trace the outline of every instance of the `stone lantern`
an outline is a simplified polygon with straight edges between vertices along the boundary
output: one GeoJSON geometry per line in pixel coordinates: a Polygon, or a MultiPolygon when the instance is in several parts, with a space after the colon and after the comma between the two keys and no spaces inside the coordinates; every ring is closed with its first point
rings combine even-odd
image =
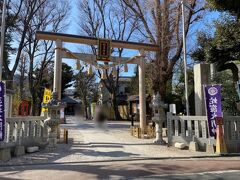
{"type": "Polygon", "coordinates": [[[162,134],[163,130],[162,132],[163,122],[167,121],[166,120],[165,108],[166,109],[168,105],[163,103],[165,102],[161,101],[161,97],[159,93],[159,91],[157,94],[153,96],[152,104],[153,112],[154,110],[154,115],[152,119],[155,123],[156,133],[156,139],[154,141],[155,144],[165,145],[166,143],[163,139],[162,134]]]}
{"type": "Polygon", "coordinates": [[[56,148],[57,144],[57,130],[60,123],[60,110],[64,105],[60,104],[62,103],[58,101],[58,96],[57,92],[53,92],[52,94],[52,98],[49,102],[49,103],[43,105],[43,107],[47,108],[48,109],[47,118],[44,122],[44,125],[48,126],[51,129],[49,133],[48,140],[49,144],[48,145],[49,150],[53,150],[56,148]]]}

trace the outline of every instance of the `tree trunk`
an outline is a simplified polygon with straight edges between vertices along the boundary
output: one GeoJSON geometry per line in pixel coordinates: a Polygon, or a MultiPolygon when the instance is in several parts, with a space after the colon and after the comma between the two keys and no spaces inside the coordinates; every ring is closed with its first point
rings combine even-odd
{"type": "Polygon", "coordinates": [[[11,75],[10,77],[5,80],[7,80],[6,83],[6,89],[14,90],[13,82],[14,84],[13,79],[13,78],[11,75]]]}
{"type": "Polygon", "coordinates": [[[88,117],[88,113],[87,106],[88,108],[87,103],[87,99],[85,98],[83,98],[84,109],[85,113],[85,117],[86,119],[90,119],[89,115],[88,117]]]}
{"type": "Polygon", "coordinates": [[[161,96],[161,99],[164,103],[166,100],[166,93],[167,85],[167,81],[162,81],[164,82],[160,82],[159,91],[159,92],[161,96]]]}
{"type": "Polygon", "coordinates": [[[87,105],[86,104],[84,105],[85,115],[86,119],[90,119],[88,116],[87,105]]]}
{"type": "Polygon", "coordinates": [[[223,71],[229,69],[232,71],[233,77],[233,81],[234,83],[238,82],[239,79],[238,74],[238,68],[235,63],[231,63],[233,62],[230,63],[222,64],[219,66],[217,66],[217,70],[219,71],[223,71]]]}
{"type": "Polygon", "coordinates": [[[119,112],[117,98],[116,99],[116,95],[114,92],[113,97],[113,99],[112,100],[114,112],[115,118],[115,120],[122,120],[122,117],[121,117],[119,112]]]}
{"type": "Polygon", "coordinates": [[[36,114],[37,110],[37,106],[38,106],[36,95],[34,91],[31,92],[32,98],[32,110],[31,114],[34,116],[38,114],[36,114]]]}
{"type": "Polygon", "coordinates": [[[161,97],[161,100],[165,102],[166,100],[166,94],[168,79],[163,77],[163,73],[159,73],[159,75],[158,73],[159,77],[155,76],[157,77],[153,77],[152,82],[153,80],[153,88],[154,94],[157,94],[158,91],[161,97]]]}
{"type": "Polygon", "coordinates": [[[23,100],[23,96],[24,82],[24,76],[21,75],[20,78],[20,99],[23,100]]]}

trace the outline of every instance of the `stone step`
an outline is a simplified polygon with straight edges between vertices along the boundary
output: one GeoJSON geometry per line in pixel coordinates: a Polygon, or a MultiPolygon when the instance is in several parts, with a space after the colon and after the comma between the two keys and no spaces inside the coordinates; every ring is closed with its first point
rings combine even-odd
{"type": "Polygon", "coordinates": [[[29,153],[33,153],[39,151],[39,147],[38,146],[34,146],[32,147],[27,147],[27,150],[25,150],[29,153]]]}
{"type": "Polygon", "coordinates": [[[9,148],[3,148],[5,149],[0,149],[0,160],[5,161],[7,161],[11,159],[11,149],[9,148]]]}
{"type": "Polygon", "coordinates": [[[25,154],[25,147],[23,146],[16,146],[14,150],[14,156],[19,157],[17,156],[21,156],[25,154]]]}
{"type": "Polygon", "coordinates": [[[192,151],[198,151],[199,150],[199,146],[198,146],[197,142],[191,141],[189,145],[189,150],[192,151]]]}
{"type": "Polygon", "coordinates": [[[180,149],[184,149],[188,146],[186,144],[182,143],[176,142],[174,146],[176,146],[174,147],[180,149]]]}

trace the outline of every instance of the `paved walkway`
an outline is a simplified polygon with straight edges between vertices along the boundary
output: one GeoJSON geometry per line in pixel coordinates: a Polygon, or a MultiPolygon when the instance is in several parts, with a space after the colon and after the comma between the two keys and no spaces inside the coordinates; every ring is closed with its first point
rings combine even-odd
{"type": "Polygon", "coordinates": [[[131,136],[128,129],[130,122],[108,122],[108,132],[94,128],[94,124],[90,121],[84,121],[80,118],[72,117],[67,118],[67,124],[62,126],[69,129],[69,144],[59,144],[57,149],[54,152],[50,153],[45,150],[31,154],[27,154],[21,157],[13,158],[8,162],[0,163],[0,180],[13,180],[28,179],[41,180],[45,179],[52,180],[79,179],[108,179],[170,179],[174,180],[177,179],[181,180],[190,179],[204,179],[208,180],[219,179],[228,179],[235,180],[239,179],[240,171],[240,157],[196,158],[190,158],[188,157],[206,156],[207,154],[203,152],[191,152],[187,150],[180,150],[152,144],[153,139],[138,139],[131,136]]]}
{"type": "Polygon", "coordinates": [[[172,147],[162,146],[153,144],[153,139],[138,139],[130,135],[129,128],[130,122],[108,122],[108,127],[106,131],[95,128],[92,121],[83,121],[82,118],[76,117],[67,117],[67,124],[61,126],[69,129],[69,144],[59,144],[57,149],[53,152],[48,152],[45,150],[35,153],[31,154],[27,154],[21,157],[13,158],[7,163],[0,162],[0,165],[32,164],[47,163],[79,162],[82,161],[104,161],[137,159],[162,158],[190,157],[203,156],[207,156],[206,152],[191,152],[187,150],[179,150],[172,147]]]}
{"type": "Polygon", "coordinates": [[[86,163],[70,163],[52,164],[32,165],[28,165],[5,167],[0,167],[0,179],[3,180],[67,180],[93,180],[97,179],[106,180],[110,180],[149,179],[153,180],[154,179],[187,180],[193,179],[196,180],[239,180],[240,170],[240,160],[224,159],[226,160],[214,159],[201,159],[203,160],[195,159],[190,160],[157,160],[135,161],[102,162],[86,163]]]}

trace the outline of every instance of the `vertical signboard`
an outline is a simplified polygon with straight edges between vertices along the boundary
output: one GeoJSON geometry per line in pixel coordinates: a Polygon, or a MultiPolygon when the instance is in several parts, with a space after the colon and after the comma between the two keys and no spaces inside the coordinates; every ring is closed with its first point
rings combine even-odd
{"type": "Polygon", "coordinates": [[[0,141],[4,141],[5,131],[5,86],[4,82],[1,82],[0,80],[0,141]]]}
{"type": "Polygon", "coordinates": [[[222,113],[221,96],[221,85],[208,85],[210,86],[205,86],[205,93],[206,109],[208,120],[209,135],[213,137],[215,137],[216,133],[216,125],[215,118],[218,117],[222,117],[222,113]]]}
{"type": "Polygon", "coordinates": [[[109,61],[110,59],[111,52],[111,48],[110,41],[108,40],[103,39],[99,39],[98,48],[98,54],[97,59],[100,61],[109,61]]]}
{"type": "MultiPolygon", "coordinates": [[[[50,101],[52,92],[51,91],[50,89],[45,88],[44,91],[43,100],[43,104],[46,104],[50,101]]],[[[42,108],[42,112],[48,112],[48,109],[43,107],[42,108]]]]}

